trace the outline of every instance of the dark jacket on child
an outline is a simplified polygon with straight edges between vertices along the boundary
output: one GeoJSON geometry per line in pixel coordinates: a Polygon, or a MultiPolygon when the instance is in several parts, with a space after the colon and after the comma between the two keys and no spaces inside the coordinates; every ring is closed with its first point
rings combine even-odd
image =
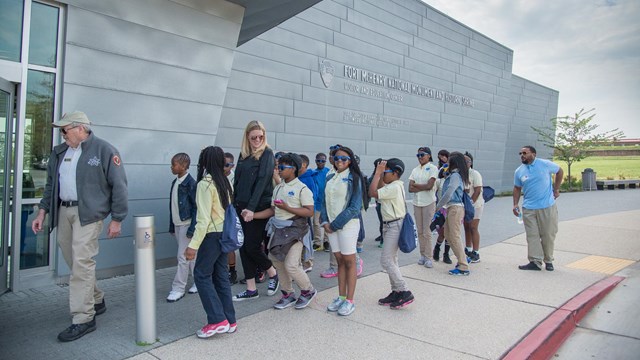
{"type": "MultiPolygon", "coordinates": [[[[179,216],[182,221],[186,221],[187,219],[191,219],[191,223],[187,231],[187,236],[192,237],[194,233],[196,222],[196,214],[197,210],[196,203],[196,193],[197,183],[189,173],[187,176],[179,185],[177,193],[178,201],[179,216]]],[[[174,179],[171,186],[169,204],[169,214],[170,222],[169,233],[175,233],[175,226],[173,219],[171,205],[171,195],[177,179],[174,179]]]]}

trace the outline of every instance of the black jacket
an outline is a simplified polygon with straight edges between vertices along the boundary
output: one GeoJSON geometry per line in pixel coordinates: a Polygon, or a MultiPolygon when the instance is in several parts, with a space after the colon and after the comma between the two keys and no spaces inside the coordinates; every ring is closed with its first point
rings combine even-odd
{"type": "Polygon", "coordinates": [[[270,148],[266,148],[259,160],[251,156],[244,158],[240,155],[235,169],[234,190],[234,204],[239,210],[246,209],[254,212],[264,210],[271,206],[273,189],[272,178],[275,165],[275,160],[273,152],[270,148]]]}

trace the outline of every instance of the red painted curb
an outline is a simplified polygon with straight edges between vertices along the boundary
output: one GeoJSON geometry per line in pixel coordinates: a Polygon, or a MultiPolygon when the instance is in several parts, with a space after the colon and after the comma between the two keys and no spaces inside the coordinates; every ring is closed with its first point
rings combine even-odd
{"type": "Polygon", "coordinates": [[[519,360],[523,359],[540,360],[545,360],[550,359],[564,342],[571,334],[579,321],[583,319],[586,314],[619,283],[626,278],[623,277],[613,276],[602,280],[589,287],[571,299],[551,314],[533,329],[518,343],[505,354],[501,359],[506,360],[519,360]]]}

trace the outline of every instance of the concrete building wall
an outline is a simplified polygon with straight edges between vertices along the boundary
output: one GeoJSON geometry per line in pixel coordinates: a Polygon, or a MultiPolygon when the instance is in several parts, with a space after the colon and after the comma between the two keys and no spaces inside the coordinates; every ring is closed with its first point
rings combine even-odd
{"type": "MultiPolygon", "coordinates": [[[[191,154],[194,167],[201,147],[214,143],[244,11],[243,7],[225,1],[177,0],[96,1],[92,0],[68,0],[63,89],[63,107],[66,111],[81,110],[90,115],[96,135],[109,141],[120,150],[127,173],[129,186],[129,214],[122,226],[123,236],[115,240],[100,240],[99,269],[109,269],[133,264],[133,214],[154,214],[157,232],[156,254],[159,259],[175,257],[175,240],[168,233],[168,197],[170,184],[173,178],[169,167],[171,157],[179,151],[191,154]]],[[[59,255],[58,274],[63,275],[69,271],[59,255]]]]}
{"type": "Polygon", "coordinates": [[[302,152],[311,157],[337,143],[351,147],[361,157],[363,170],[370,173],[374,158],[400,157],[407,165],[406,181],[410,171],[417,163],[415,153],[418,146],[429,145],[434,153],[443,148],[472,153],[476,159],[475,166],[483,175],[485,183],[500,191],[512,186],[506,175],[515,169],[513,162],[505,162],[518,140],[516,133],[529,138],[532,132],[521,122],[555,113],[558,93],[512,75],[513,51],[416,0],[325,0],[238,48],[221,117],[216,144],[233,153],[238,153],[244,127],[249,120],[258,119],[266,124],[269,142],[276,150],[302,152]],[[360,76],[363,71],[471,100],[473,107],[365,81],[344,72],[352,67],[360,76]],[[333,78],[327,87],[321,75],[323,65],[326,73],[327,63],[333,68],[333,78]],[[522,88],[517,97],[511,92],[522,88]]]}

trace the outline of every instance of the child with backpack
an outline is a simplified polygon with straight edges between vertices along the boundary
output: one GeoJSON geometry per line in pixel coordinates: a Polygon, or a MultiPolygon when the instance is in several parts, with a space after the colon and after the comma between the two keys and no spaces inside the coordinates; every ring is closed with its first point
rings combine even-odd
{"type": "Polygon", "coordinates": [[[414,296],[408,288],[407,283],[403,278],[398,264],[397,257],[399,248],[398,244],[404,218],[406,214],[406,207],[403,183],[400,179],[404,171],[404,163],[399,159],[394,158],[387,160],[382,160],[377,166],[369,190],[369,195],[380,200],[383,223],[383,249],[380,262],[383,268],[388,274],[392,292],[386,297],[378,300],[378,305],[388,306],[392,309],[399,309],[408,305],[414,301],[414,296]]]}
{"type": "Polygon", "coordinates": [[[198,256],[195,264],[194,275],[195,281],[202,304],[207,316],[207,324],[197,331],[196,335],[200,338],[207,338],[219,333],[235,332],[237,327],[236,322],[235,310],[233,305],[228,270],[227,253],[223,252],[221,246],[221,240],[225,215],[225,210],[231,202],[232,196],[232,191],[230,183],[224,173],[224,153],[222,148],[210,146],[202,150],[198,163],[198,183],[196,192],[197,214],[197,221],[194,234],[185,252],[185,259],[194,260],[197,250],[198,256]]]}

